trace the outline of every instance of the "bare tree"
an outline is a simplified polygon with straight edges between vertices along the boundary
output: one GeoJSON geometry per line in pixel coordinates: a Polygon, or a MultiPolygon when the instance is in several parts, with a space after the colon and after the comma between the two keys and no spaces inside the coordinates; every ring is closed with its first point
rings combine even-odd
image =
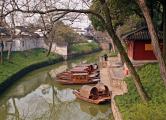
{"type": "MultiPolygon", "coordinates": [[[[7,60],[10,61],[11,57],[11,53],[12,49],[13,39],[15,35],[15,19],[14,18],[15,12],[14,12],[10,14],[11,24],[9,27],[10,29],[11,38],[10,39],[8,50],[7,60]]],[[[12,4],[12,7],[15,8],[15,6],[16,5],[12,4]]]]}
{"type": "MultiPolygon", "coordinates": [[[[6,32],[10,32],[8,33],[11,38],[7,38],[9,39],[7,40],[6,41],[8,45],[8,49],[7,60],[10,61],[10,57],[12,48],[12,45],[14,33],[15,27],[14,16],[14,12],[10,14],[11,24],[12,25],[7,24],[6,19],[5,21],[5,17],[1,17],[1,21],[0,19],[1,23],[1,25],[0,26],[1,26],[6,29],[7,29],[6,32]]],[[[7,1],[3,0],[2,3],[1,14],[5,13],[4,12],[8,10],[7,8],[6,10],[6,8],[9,3],[7,1]]],[[[1,41],[1,47],[2,45],[1,50],[1,63],[3,63],[3,54],[4,44],[2,38],[1,41]]],[[[14,8],[14,6],[12,2],[11,3],[12,8],[14,8]]]]}
{"type": "MultiPolygon", "coordinates": [[[[64,8],[64,7],[57,8],[59,7],[57,7],[46,10],[40,9],[40,10],[36,8],[30,9],[23,8],[18,5],[16,9],[13,9],[8,12],[4,13],[3,16],[7,16],[7,15],[12,13],[13,12],[20,12],[28,14],[46,14],[56,12],[65,12],[72,13],[70,12],[78,13],[91,14],[99,18],[103,25],[106,29],[108,33],[112,39],[118,50],[122,58],[126,64],[132,76],[138,93],[144,102],[148,100],[148,97],[146,93],[143,88],[140,78],[127,55],[127,54],[120,40],[116,34],[114,29],[113,28],[112,23],[112,19],[110,14],[111,12],[108,6],[106,1],[104,0],[98,0],[98,1],[100,4],[99,8],[101,9],[102,13],[104,13],[104,15],[102,15],[98,13],[95,11],[87,9],[80,9],[69,6],[64,8]]],[[[71,0],[70,2],[72,2],[71,0]]]]}
{"type": "MultiPolygon", "coordinates": [[[[0,46],[1,50],[0,55],[1,53],[0,58],[1,65],[3,62],[3,52],[4,46],[1,34],[0,32],[0,46]]],[[[3,12],[5,5],[4,7],[5,3],[5,0],[3,0],[1,4],[3,4],[0,6],[2,6],[0,10],[0,15],[4,15],[3,14],[3,12]]],[[[1,16],[0,19],[0,26],[2,27],[3,26],[4,18],[5,17],[1,16]]]]}

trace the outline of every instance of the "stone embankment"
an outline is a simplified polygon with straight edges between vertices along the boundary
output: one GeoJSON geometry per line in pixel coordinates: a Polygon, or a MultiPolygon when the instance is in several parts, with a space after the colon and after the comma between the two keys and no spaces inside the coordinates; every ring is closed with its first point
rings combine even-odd
{"type": "Polygon", "coordinates": [[[115,120],[122,120],[122,118],[121,113],[120,113],[118,108],[114,99],[114,97],[118,95],[122,95],[127,92],[127,86],[125,82],[123,80],[124,76],[123,73],[123,69],[122,65],[118,62],[118,58],[116,57],[112,57],[107,61],[99,60],[100,62],[100,70],[101,82],[108,86],[110,91],[112,91],[111,107],[112,109],[113,115],[115,120]]]}

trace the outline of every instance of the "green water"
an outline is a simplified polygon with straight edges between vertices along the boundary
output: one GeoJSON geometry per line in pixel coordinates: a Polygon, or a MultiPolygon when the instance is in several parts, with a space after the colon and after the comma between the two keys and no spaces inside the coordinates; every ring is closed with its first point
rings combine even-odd
{"type": "Polygon", "coordinates": [[[21,78],[7,90],[6,90],[4,94],[0,96],[0,120],[112,120],[112,114],[110,104],[104,105],[96,105],[92,104],[79,100],[72,94],[72,90],[80,88],[80,86],[62,85],[57,83],[51,78],[50,73],[57,73],[69,68],[77,64],[86,63],[97,62],[99,54],[100,53],[94,54],[88,56],[79,58],[68,62],[65,62],[51,66],[40,69],[33,71],[22,78],[21,78]]]}

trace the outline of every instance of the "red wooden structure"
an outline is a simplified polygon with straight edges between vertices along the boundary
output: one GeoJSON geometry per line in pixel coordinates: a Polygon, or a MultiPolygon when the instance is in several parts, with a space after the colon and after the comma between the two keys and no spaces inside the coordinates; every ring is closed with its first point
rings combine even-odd
{"type": "MultiPolygon", "coordinates": [[[[151,44],[151,40],[147,27],[143,27],[139,29],[138,29],[126,34],[126,35],[123,36],[123,41],[124,39],[127,45],[127,51],[128,55],[131,60],[156,60],[156,58],[153,52],[153,48],[151,44]]],[[[158,36],[160,40],[160,46],[162,50],[162,33],[160,32],[158,32],[158,36]]]]}

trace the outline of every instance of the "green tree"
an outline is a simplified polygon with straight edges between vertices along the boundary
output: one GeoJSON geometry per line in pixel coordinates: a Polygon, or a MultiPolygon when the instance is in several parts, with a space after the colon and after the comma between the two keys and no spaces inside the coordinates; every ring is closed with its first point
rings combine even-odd
{"type": "MultiPolygon", "coordinates": [[[[118,28],[117,27],[122,25],[126,23],[126,19],[127,20],[131,17],[129,16],[137,15],[142,18],[143,18],[143,15],[140,10],[139,7],[135,1],[136,0],[109,0],[107,3],[108,6],[111,12],[110,13],[110,14],[112,18],[112,23],[114,28],[118,28]]],[[[93,25],[96,30],[100,30],[104,31],[105,28],[103,27],[101,22],[100,21],[96,16],[90,15],[89,17],[92,22],[93,25]]],[[[89,8],[101,14],[103,14],[102,10],[101,9],[100,4],[98,0],[93,0],[92,3],[91,7],[89,8]]]]}
{"type": "Polygon", "coordinates": [[[53,26],[52,30],[48,35],[51,40],[53,37],[53,42],[60,43],[65,43],[72,44],[72,41],[73,43],[75,38],[76,40],[75,36],[76,34],[72,28],[66,25],[62,22],[58,22],[53,26]]]}

